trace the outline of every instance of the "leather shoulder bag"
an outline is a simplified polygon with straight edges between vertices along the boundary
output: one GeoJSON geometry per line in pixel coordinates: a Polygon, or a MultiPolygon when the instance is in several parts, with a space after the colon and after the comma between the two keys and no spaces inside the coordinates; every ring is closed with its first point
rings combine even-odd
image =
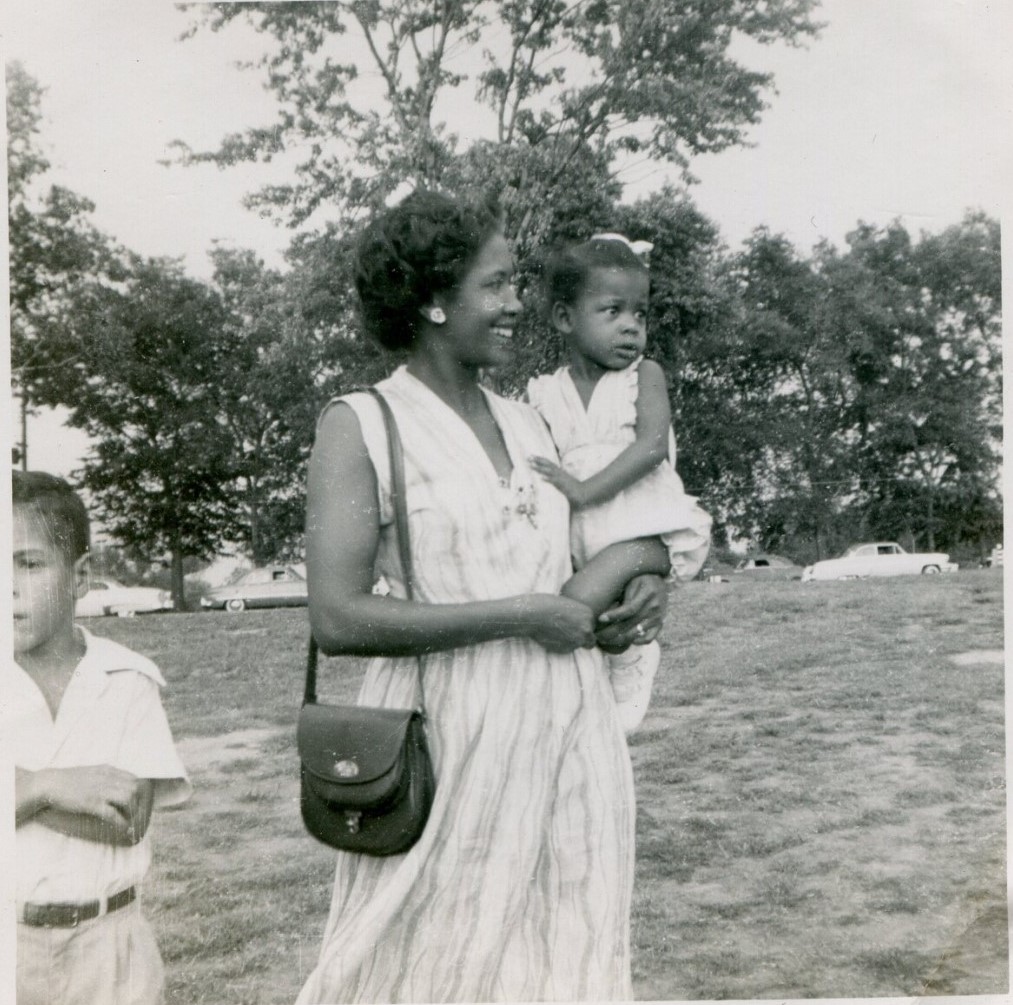
{"type": "MultiPolygon", "coordinates": [[[[382,857],[407,851],[423,833],[435,793],[435,781],[426,735],[422,660],[416,659],[419,705],[411,710],[323,704],[317,701],[316,686],[318,647],[311,634],[308,652],[304,698],[297,725],[297,745],[301,766],[301,816],[311,835],[336,849],[382,857]]],[[[391,492],[395,527],[407,598],[413,600],[412,569],[409,543],[402,446],[395,421],[386,399],[374,388],[368,388],[380,406],[386,428],[391,472],[391,492]]]]}

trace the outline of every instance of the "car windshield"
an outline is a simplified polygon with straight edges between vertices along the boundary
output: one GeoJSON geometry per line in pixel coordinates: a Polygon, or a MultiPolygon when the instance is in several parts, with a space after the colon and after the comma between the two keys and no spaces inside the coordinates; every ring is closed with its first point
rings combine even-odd
{"type": "Polygon", "coordinates": [[[846,557],[862,556],[866,557],[880,555],[900,555],[905,553],[898,545],[890,543],[886,544],[860,544],[850,546],[844,553],[842,557],[846,557]]]}
{"type": "Polygon", "coordinates": [[[272,578],[271,570],[266,568],[255,569],[243,576],[238,582],[244,585],[250,585],[265,584],[270,582],[272,578]]]}

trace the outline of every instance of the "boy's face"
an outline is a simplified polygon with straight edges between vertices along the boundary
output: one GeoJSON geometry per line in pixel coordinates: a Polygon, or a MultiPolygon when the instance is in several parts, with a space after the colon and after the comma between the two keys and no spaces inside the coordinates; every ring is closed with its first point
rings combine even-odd
{"type": "Polygon", "coordinates": [[[76,598],[87,588],[87,554],[73,561],[54,541],[39,513],[29,506],[16,505],[13,510],[13,633],[15,656],[37,650],[61,635],[72,631],[76,598]]]}

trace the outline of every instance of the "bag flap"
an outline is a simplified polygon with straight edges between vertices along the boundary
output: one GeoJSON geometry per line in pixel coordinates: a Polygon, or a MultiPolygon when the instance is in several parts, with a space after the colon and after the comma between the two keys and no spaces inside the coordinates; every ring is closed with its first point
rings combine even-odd
{"type": "Polygon", "coordinates": [[[409,725],[419,713],[412,709],[386,709],[366,707],[307,704],[300,710],[297,727],[297,746],[300,759],[307,770],[318,777],[345,784],[365,784],[380,778],[393,768],[403,750],[409,725]]]}

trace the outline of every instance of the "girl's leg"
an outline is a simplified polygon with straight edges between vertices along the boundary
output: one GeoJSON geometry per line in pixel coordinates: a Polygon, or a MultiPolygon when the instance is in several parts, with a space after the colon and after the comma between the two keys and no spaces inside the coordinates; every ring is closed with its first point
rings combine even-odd
{"type": "MultiPolygon", "coordinates": [[[[626,584],[637,575],[648,573],[667,575],[670,568],[668,550],[659,538],[642,538],[627,542],[621,542],[604,549],[564,584],[561,594],[589,605],[597,617],[620,600],[626,584]]],[[[650,699],[653,680],[660,661],[660,651],[657,641],[643,646],[633,646],[628,650],[616,650],[606,647],[606,666],[616,703],[616,712],[620,725],[627,734],[633,732],[644,718],[650,699]]]]}
{"type": "Polygon", "coordinates": [[[636,576],[649,573],[666,576],[670,569],[668,550],[659,538],[651,537],[616,543],[602,550],[564,584],[561,590],[562,595],[586,603],[597,616],[619,601],[628,582],[636,576]]]}

